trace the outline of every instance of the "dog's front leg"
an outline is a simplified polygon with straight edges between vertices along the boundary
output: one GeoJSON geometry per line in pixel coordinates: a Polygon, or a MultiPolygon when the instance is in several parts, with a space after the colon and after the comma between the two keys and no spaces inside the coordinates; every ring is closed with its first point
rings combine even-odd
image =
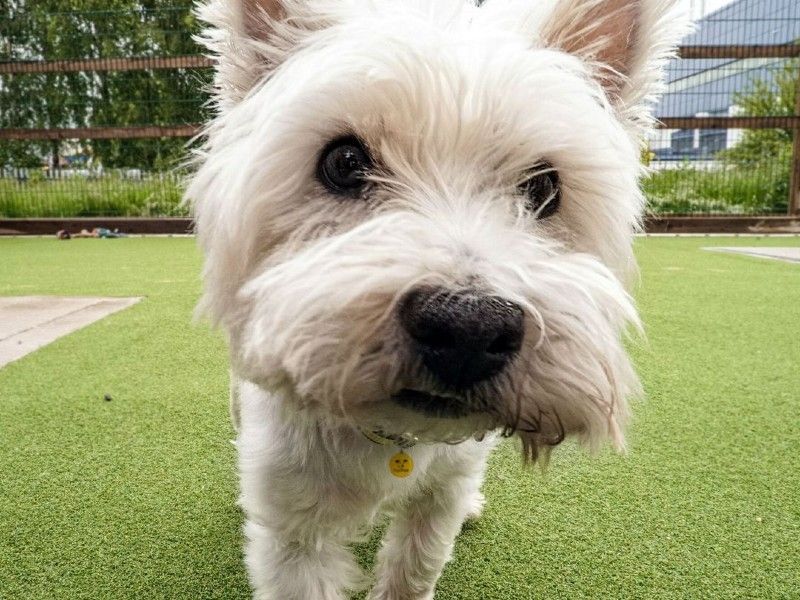
{"type": "Polygon", "coordinates": [[[258,600],[344,600],[350,591],[365,588],[366,580],[347,545],[352,533],[369,520],[374,510],[372,503],[353,505],[352,500],[355,495],[342,484],[337,474],[348,469],[335,469],[336,457],[327,453],[316,425],[309,420],[287,414],[281,397],[268,395],[250,382],[240,381],[233,399],[237,401],[240,426],[236,444],[238,450],[241,493],[239,503],[245,515],[245,560],[254,598],[258,600]]]}
{"type": "Polygon", "coordinates": [[[245,556],[249,574],[254,591],[253,600],[343,600],[349,597],[347,590],[359,587],[358,583],[363,577],[347,547],[332,537],[317,536],[317,539],[297,539],[283,531],[265,526],[249,518],[245,524],[246,545],[245,556]]]}
{"type": "Polygon", "coordinates": [[[465,519],[478,517],[483,505],[483,496],[480,492],[487,450],[481,448],[477,453],[470,452],[455,461],[444,461],[434,468],[429,483],[395,509],[391,525],[386,533],[378,556],[375,586],[369,596],[369,600],[433,600],[435,586],[446,562],[450,560],[454,542],[465,519]]]}

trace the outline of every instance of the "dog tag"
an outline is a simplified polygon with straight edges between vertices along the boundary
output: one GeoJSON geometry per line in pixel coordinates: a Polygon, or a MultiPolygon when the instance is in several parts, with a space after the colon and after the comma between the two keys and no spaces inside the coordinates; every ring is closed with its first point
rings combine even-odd
{"type": "Polygon", "coordinates": [[[414,464],[410,455],[401,450],[389,458],[389,470],[394,477],[403,478],[408,476],[412,473],[414,464]]]}

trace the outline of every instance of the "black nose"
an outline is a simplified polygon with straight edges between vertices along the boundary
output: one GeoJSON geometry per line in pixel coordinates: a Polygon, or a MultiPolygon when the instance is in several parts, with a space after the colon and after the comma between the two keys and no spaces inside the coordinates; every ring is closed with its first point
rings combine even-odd
{"type": "Polygon", "coordinates": [[[520,349],[524,335],[524,321],[522,308],[511,301],[472,290],[454,291],[443,288],[421,287],[413,290],[404,297],[400,306],[400,321],[409,335],[426,368],[442,383],[451,388],[463,390],[500,372],[520,349]]]}

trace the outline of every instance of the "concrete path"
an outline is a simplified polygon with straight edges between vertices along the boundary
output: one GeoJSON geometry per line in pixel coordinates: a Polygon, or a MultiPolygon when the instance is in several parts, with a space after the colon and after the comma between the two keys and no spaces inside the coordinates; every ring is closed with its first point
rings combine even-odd
{"type": "Polygon", "coordinates": [[[59,338],[116,312],[136,304],[141,298],[58,297],[50,296],[21,296],[19,297],[0,297],[0,367],[24,356],[50,343],[59,338]]]}
{"type": "Polygon", "coordinates": [[[776,260],[780,260],[789,262],[800,263],[800,247],[707,247],[703,250],[724,252],[742,254],[755,257],[776,260]]]}

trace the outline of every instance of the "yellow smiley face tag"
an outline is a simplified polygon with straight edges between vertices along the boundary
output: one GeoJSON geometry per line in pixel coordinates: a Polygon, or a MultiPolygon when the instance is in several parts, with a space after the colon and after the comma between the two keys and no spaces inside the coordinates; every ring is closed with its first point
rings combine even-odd
{"type": "Polygon", "coordinates": [[[402,450],[400,450],[389,459],[389,470],[392,475],[399,478],[404,478],[408,476],[412,473],[414,464],[411,456],[406,453],[402,450]]]}

